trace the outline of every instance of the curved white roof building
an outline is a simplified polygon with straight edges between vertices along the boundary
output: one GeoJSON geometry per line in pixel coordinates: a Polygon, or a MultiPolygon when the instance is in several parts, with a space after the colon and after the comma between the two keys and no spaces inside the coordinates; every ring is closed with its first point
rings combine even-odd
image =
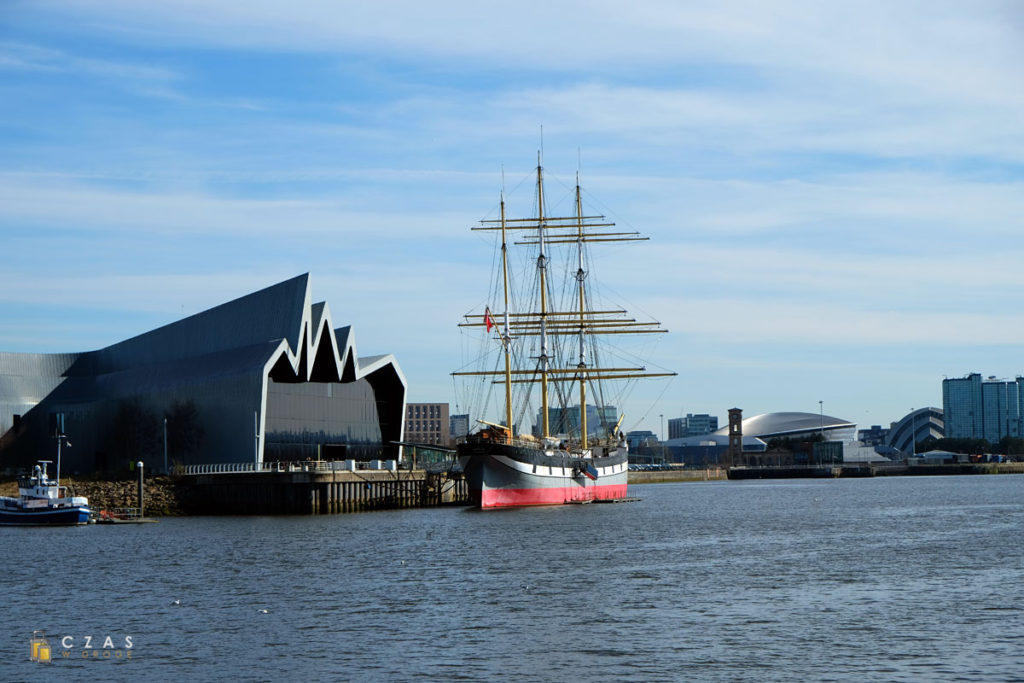
{"type": "MultiPolygon", "coordinates": [[[[774,438],[787,438],[796,439],[822,433],[826,440],[834,441],[853,442],[856,437],[856,425],[851,422],[830,416],[816,413],[798,412],[778,412],[762,414],[744,418],[742,422],[743,435],[758,438],[766,442],[774,438]]],[[[714,433],[728,435],[728,425],[714,433]]]]}

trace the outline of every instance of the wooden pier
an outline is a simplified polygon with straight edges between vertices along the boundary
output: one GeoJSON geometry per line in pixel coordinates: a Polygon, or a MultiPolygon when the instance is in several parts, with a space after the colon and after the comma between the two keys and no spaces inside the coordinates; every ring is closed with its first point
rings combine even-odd
{"type": "Polygon", "coordinates": [[[446,504],[469,504],[467,483],[463,478],[449,476],[447,472],[430,472],[423,470],[327,470],[315,468],[298,468],[291,471],[214,472],[182,475],[179,482],[185,490],[181,502],[187,514],[212,515],[232,514],[247,515],[270,515],[293,514],[302,515],[335,514],[398,508],[429,507],[446,504]]]}

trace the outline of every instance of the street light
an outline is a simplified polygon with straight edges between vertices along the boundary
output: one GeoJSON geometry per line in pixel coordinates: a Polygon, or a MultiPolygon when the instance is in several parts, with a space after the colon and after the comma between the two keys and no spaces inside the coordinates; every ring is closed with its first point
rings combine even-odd
{"type": "Polygon", "coordinates": [[[664,432],[664,415],[660,413],[661,424],[659,437],[659,441],[661,448],[661,464],[664,465],[665,461],[665,455],[664,432]]]}
{"type": "MultiPolygon", "coordinates": [[[[823,401],[819,399],[819,406],[820,428],[821,443],[824,444],[825,440],[824,438],[823,425],[823,401]]],[[[819,466],[821,463],[823,446],[819,446],[819,466]]]]}
{"type": "Polygon", "coordinates": [[[912,457],[916,457],[916,416],[915,409],[911,408],[912,426],[911,437],[912,447],[912,457]]]}

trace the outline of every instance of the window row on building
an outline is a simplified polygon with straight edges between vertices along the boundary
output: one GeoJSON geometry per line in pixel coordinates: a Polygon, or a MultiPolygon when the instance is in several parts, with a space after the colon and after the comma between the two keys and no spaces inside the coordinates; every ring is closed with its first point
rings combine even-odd
{"type": "Polygon", "coordinates": [[[707,414],[688,414],[684,417],[672,418],[668,420],[668,439],[683,438],[691,436],[697,436],[710,433],[718,430],[718,417],[707,414]]]}
{"type": "Polygon", "coordinates": [[[994,444],[1006,437],[1021,437],[1024,433],[1024,376],[1011,380],[992,377],[985,379],[978,373],[972,373],[964,378],[943,379],[943,410],[946,436],[952,438],[967,438],[984,439],[994,444]]]}
{"type": "Polygon", "coordinates": [[[406,405],[405,434],[405,440],[410,443],[436,445],[449,447],[450,441],[449,403],[410,403],[406,405]]]}

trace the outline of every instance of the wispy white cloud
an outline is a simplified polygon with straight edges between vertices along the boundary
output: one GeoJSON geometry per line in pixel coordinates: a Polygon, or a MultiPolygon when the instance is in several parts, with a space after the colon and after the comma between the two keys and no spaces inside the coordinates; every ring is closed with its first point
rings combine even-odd
{"type": "Polygon", "coordinates": [[[391,237],[451,233],[450,226],[465,222],[464,213],[433,213],[428,216],[405,209],[388,211],[378,205],[372,210],[357,197],[286,199],[282,198],[228,197],[208,193],[155,190],[129,190],[65,179],[54,180],[35,174],[7,174],[0,177],[0,202],[6,207],[2,223],[12,227],[47,225],[65,232],[94,231],[156,235],[191,236],[199,235],[245,237],[255,240],[318,240],[343,235],[349,248],[391,237]]]}
{"type": "Polygon", "coordinates": [[[181,76],[173,70],[163,67],[79,56],[65,51],[29,44],[13,42],[0,42],[0,69],[64,73],[119,82],[168,84],[178,80],[181,76]]]}
{"type": "MultiPolygon", "coordinates": [[[[465,230],[496,203],[504,163],[510,190],[531,167],[541,124],[553,188],[572,175],[581,146],[585,182],[621,226],[651,233],[655,241],[597,260],[612,272],[608,295],[633,300],[674,329],[657,351],[690,374],[680,393],[711,403],[733,403],[716,385],[769,402],[771,385],[819,393],[820,376],[855,385],[905,363],[907,385],[921,391],[929,380],[922,361],[905,349],[927,347],[936,372],[963,364],[980,328],[1020,336],[1012,312],[1019,309],[1024,133],[1020,127],[1023,12],[1002,3],[863,2],[852,5],[805,2],[525,2],[510,10],[461,2],[357,4],[310,0],[242,3],[41,0],[12,4],[0,57],[10,134],[0,136],[0,242],[20,256],[0,277],[0,309],[62,302],[85,318],[117,314],[111,341],[307,270],[314,274],[314,296],[330,301],[337,323],[358,325],[361,352],[395,351],[418,391],[444,392],[455,317],[479,303],[490,262],[467,249],[487,246],[465,230]],[[721,374],[709,378],[699,365],[714,365],[721,374]]],[[[27,337],[8,327],[0,333],[10,344],[27,337]]],[[[901,387],[891,401],[914,406],[901,387]]]]}
{"type": "Polygon", "coordinates": [[[750,0],[682,3],[654,0],[627,4],[609,1],[523,2],[512,11],[454,1],[341,4],[319,0],[305,0],[284,5],[268,0],[259,0],[241,5],[190,0],[174,2],[75,2],[48,0],[37,4],[45,10],[81,18],[86,29],[170,44],[389,55],[400,58],[471,59],[479,64],[556,72],[578,70],[624,72],[643,66],[649,73],[706,63],[754,68],[758,77],[809,80],[817,87],[840,88],[846,81],[909,94],[931,92],[942,97],[969,95],[978,102],[1020,102],[1021,90],[1004,87],[1019,80],[1021,22],[1007,3],[861,2],[854,6],[801,1],[764,3],[750,0]]]}
{"type": "Polygon", "coordinates": [[[929,344],[940,340],[943,345],[975,347],[979,344],[979,330],[998,330],[1003,339],[1020,339],[1024,332],[1024,324],[1019,317],[1007,312],[956,312],[925,310],[864,310],[849,298],[838,297],[830,303],[806,303],[797,299],[780,297],[777,301],[735,298],[705,298],[685,303],[685,311],[673,311],[665,322],[675,332],[689,337],[698,336],[713,341],[730,341],[753,333],[760,343],[794,343],[840,347],[929,344]]]}

